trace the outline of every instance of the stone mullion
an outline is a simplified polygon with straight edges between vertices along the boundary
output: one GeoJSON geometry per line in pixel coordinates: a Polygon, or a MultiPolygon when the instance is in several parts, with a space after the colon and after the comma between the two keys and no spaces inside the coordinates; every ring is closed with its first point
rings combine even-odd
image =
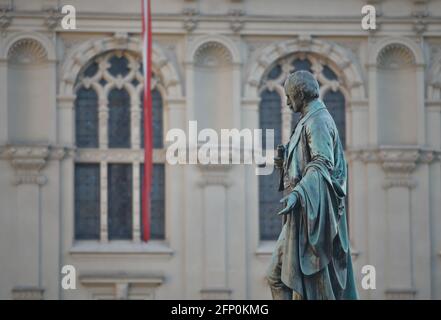
{"type": "MultiPolygon", "coordinates": [[[[141,238],[140,220],[140,191],[140,162],[135,160],[132,164],[133,168],[132,169],[132,240],[135,242],[140,242],[141,238]]],[[[141,111],[142,113],[140,102],[137,97],[132,97],[130,110],[131,112],[131,145],[132,149],[139,150],[141,149],[141,111]]]]}
{"type": "MultiPolygon", "coordinates": [[[[108,173],[108,163],[101,157],[100,166],[100,242],[104,242],[104,243],[108,241],[108,173]]],[[[98,110],[99,116],[99,150],[104,151],[108,149],[108,123],[109,115],[108,102],[106,98],[102,96],[102,92],[99,92],[100,95],[99,100],[99,106],[98,110]]]]}
{"type": "Polygon", "coordinates": [[[103,98],[100,98],[99,103],[98,114],[99,112],[99,149],[108,149],[108,127],[109,111],[107,99],[103,98]]]}
{"type": "Polygon", "coordinates": [[[107,161],[101,161],[100,164],[100,242],[107,242],[108,240],[108,186],[107,161]]]}
{"type": "Polygon", "coordinates": [[[132,195],[132,207],[133,205],[132,212],[133,216],[132,217],[132,226],[133,230],[132,235],[132,240],[135,242],[140,242],[141,238],[140,219],[141,210],[140,212],[140,195],[141,191],[140,176],[140,163],[138,161],[134,162],[133,161],[133,165],[132,176],[133,174],[132,185],[133,190],[132,195]]]}

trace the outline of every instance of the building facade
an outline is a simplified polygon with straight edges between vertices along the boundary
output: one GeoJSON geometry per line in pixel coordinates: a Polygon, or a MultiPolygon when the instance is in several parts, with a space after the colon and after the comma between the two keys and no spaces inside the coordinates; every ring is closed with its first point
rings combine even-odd
{"type": "MultiPolygon", "coordinates": [[[[0,0],[0,299],[268,299],[271,295],[264,276],[282,222],[275,214],[281,196],[277,191],[277,174],[257,176],[253,165],[219,164],[172,165],[166,161],[167,133],[176,128],[188,131],[189,121],[197,120],[198,129],[275,129],[275,143],[286,143],[298,118],[287,109],[282,82],[291,71],[308,70],[315,74],[321,86],[321,95],[336,123],[345,148],[349,169],[348,210],[353,261],[361,299],[441,299],[441,0],[279,0],[270,2],[259,0],[153,0],[153,66],[152,85],[154,148],[153,152],[152,241],[142,242],[140,207],[144,156],[142,97],[143,83],[140,34],[140,1],[87,0],[0,0]],[[376,8],[376,30],[363,30],[361,8],[368,4],[376,8]],[[62,29],[63,5],[72,5],[76,10],[76,30],[62,29]],[[375,266],[375,289],[362,289],[363,266],[375,266]],[[76,289],[64,289],[62,284],[67,265],[75,268],[76,289]]],[[[189,157],[198,151],[195,145],[181,147],[189,157]]],[[[227,147],[218,142],[220,153],[227,147]]]]}

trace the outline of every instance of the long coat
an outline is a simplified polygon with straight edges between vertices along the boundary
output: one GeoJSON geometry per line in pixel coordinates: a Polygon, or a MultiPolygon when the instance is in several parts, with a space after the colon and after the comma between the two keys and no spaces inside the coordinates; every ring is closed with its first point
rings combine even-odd
{"type": "Polygon", "coordinates": [[[335,123],[322,101],[317,99],[308,104],[303,116],[297,125],[285,149],[284,178],[288,183],[287,188],[289,192],[297,192],[299,202],[288,215],[279,238],[283,243],[283,254],[281,279],[283,283],[305,298],[336,299],[357,299],[357,292],[352,267],[349,243],[345,202],[347,183],[347,165],[342,146],[335,123]]]}

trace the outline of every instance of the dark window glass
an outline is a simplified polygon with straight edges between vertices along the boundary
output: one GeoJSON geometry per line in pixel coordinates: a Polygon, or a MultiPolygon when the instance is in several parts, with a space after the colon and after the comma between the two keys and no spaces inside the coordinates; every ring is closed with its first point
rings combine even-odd
{"type": "Polygon", "coordinates": [[[259,120],[260,124],[259,127],[263,130],[262,141],[262,146],[264,150],[266,147],[266,134],[265,129],[274,129],[274,139],[275,137],[274,146],[276,146],[281,143],[281,99],[278,93],[275,91],[264,90],[261,95],[261,100],[259,108],[259,120]]]}
{"type": "Polygon", "coordinates": [[[98,70],[98,63],[94,61],[86,68],[83,74],[87,77],[93,77],[96,73],[98,70]]]}
{"type": "MultiPolygon", "coordinates": [[[[165,168],[164,164],[154,164],[153,167],[152,183],[151,196],[151,208],[150,219],[151,239],[165,239],[165,168]]],[[[143,228],[142,211],[142,194],[144,186],[143,181],[144,169],[144,165],[141,165],[140,168],[141,189],[140,200],[141,210],[140,208],[141,224],[141,237],[143,237],[144,232],[143,228]]]]}
{"type": "Polygon", "coordinates": [[[76,141],[76,145],[81,148],[98,148],[98,100],[96,92],[92,89],[86,89],[82,87],[77,91],[77,95],[75,103],[76,141]]]}
{"type": "Polygon", "coordinates": [[[116,76],[120,75],[124,77],[125,76],[129,73],[128,61],[126,57],[123,56],[121,57],[114,56],[109,59],[110,67],[108,70],[110,74],[116,77],[116,76]]]}
{"type": "Polygon", "coordinates": [[[75,240],[99,239],[100,235],[100,169],[99,164],[75,164],[75,235],[75,240]]]}
{"type": "Polygon", "coordinates": [[[128,164],[108,164],[108,232],[109,240],[120,239],[132,239],[132,165],[128,164]]]}
{"type": "MultiPolygon", "coordinates": [[[[281,223],[280,217],[277,217],[276,210],[281,196],[277,190],[278,188],[278,172],[274,171],[271,175],[259,176],[259,196],[260,236],[261,240],[272,240],[277,238],[280,231],[281,223]]],[[[263,130],[263,148],[266,148],[265,136],[265,129],[274,129],[275,140],[274,145],[276,146],[281,143],[281,99],[278,93],[275,91],[264,90],[261,95],[261,100],[259,112],[260,126],[263,130]]]]}
{"type": "Polygon", "coordinates": [[[294,72],[295,71],[304,70],[308,71],[312,73],[311,66],[311,62],[307,59],[295,59],[292,64],[295,68],[294,72]]]}
{"type": "Polygon", "coordinates": [[[337,80],[338,78],[336,74],[327,66],[324,66],[322,72],[325,77],[330,80],[337,80]]]}
{"type": "Polygon", "coordinates": [[[140,82],[136,79],[138,78],[134,78],[131,82],[134,87],[136,88],[139,84],[140,82]]]}
{"type": "MultiPolygon", "coordinates": [[[[152,107],[153,129],[153,147],[158,149],[163,148],[163,106],[162,97],[159,90],[155,89],[151,91],[152,97],[152,107]]],[[[141,103],[143,107],[141,115],[141,145],[144,149],[144,103],[141,103]]],[[[143,102],[143,92],[141,96],[143,102]]]]}
{"type": "Polygon", "coordinates": [[[109,94],[109,113],[108,128],[109,148],[130,148],[130,102],[130,98],[128,92],[124,89],[112,89],[109,94]]]}
{"type": "Polygon", "coordinates": [[[346,148],[346,144],[345,129],[346,129],[345,122],[345,99],[343,94],[339,90],[337,91],[328,90],[324,96],[323,100],[327,108],[334,120],[336,124],[339,134],[341,141],[343,147],[346,148]]]}
{"type": "Polygon", "coordinates": [[[102,77],[99,81],[99,84],[103,87],[107,84],[107,80],[103,78],[102,77]]]}
{"type": "Polygon", "coordinates": [[[276,66],[272,68],[270,72],[268,73],[267,78],[271,80],[275,80],[276,79],[281,75],[282,71],[282,67],[280,65],[276,65],[276,66]]]}
{"type": "Polygon", "coordinates": [[[283,207],[279,202],[282,196],[281,192],[278,192],[279,178],[279,172],[275,169],[271,175],[259,175],[259,217],[260,239],[263,240],[275,240],[278,238],[282,225],[282,218],[276,214],[283,207]]]}

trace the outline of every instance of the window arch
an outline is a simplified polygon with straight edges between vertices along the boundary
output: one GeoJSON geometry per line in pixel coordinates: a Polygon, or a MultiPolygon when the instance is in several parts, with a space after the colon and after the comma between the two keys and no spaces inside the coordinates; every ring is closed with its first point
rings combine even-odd
{"type": "MultiPolygon", "coordinates": [[[[300,114],[294,114],[284,106],[285,96],[283,84],[289,74],[299,70],[306,70],[314,74],[320,85],[320,97],[326,105],[337,126],[343,146],[346,146],[345,100],[343,84],[341,74],[330,61],[316,54],[300,52],[279,59],[265,72],[259,86],[260,101],[259,110],[259,124],[261,129],[275,129],[275,145],[286,143],[300,118],[300,114]]],[[[279,201],[282,196],[278,191],[279,174],[276,170],[269,176],[259,176],[259,212],[260,240],[276,240],[281,230],[281,219],[276,214],[280,207],[279,201]]]]}
{"type": "MultiPolygon", "coordinates": [[[[141,240],[141,198],[144,150],[143,131],[143,101],[142,97],[143,83],[142,66],[140,57],[126,50],[113,50],[94,57],[81,71],[75,83],[76,100],[75,105],[75,132],[77,151],[75,162],[75,240],[141,240]]],[[[153,113],[154,160],[153,171],[151,227],[153,239],[165,239],[165,168],[162,158],[158,155],[163,153],[163,100],[160,90],[162,83],[159,77],[153,73],[152,89],[153,113]]]]}

